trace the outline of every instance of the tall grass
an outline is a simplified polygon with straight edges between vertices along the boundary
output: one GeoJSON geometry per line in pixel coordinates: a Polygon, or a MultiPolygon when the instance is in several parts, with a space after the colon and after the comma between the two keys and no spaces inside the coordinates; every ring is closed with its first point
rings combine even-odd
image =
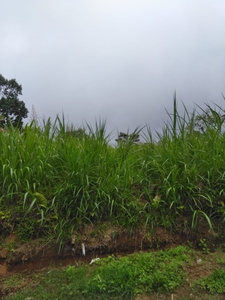
{"type": "Polygon", "coordinates": [[[146,143],[137,145],[132,142],[120,143],[115,147],[108,145],[111,137],[106,135],[106,122],[99,120],[93,128],[86,123],[86,128],[75,128],[66,124],[64,118],[57,117],[53,123],[50,118],[42,124],[32,122],[21,131],[12,127],[7,129],[7,133],[0,133],[0,145],[1,149],[0,166],[0,232],[6,234],[14,230],[18,231],[20,237],[24,239],[42,235],[49,235],[57,237],[60,242],[66,239],[74,228],[78,227],[90,222],[95,223],[107,220],[119,225],[133,228],[144,225],[152,229],[161,226],[176,231],[178,222],[181,229],[188,224],[190,229],[197,230],[200,221],[206,222],[211,230],[216,226],[223,224],[225,216],[225,165],[223,120],[220,116],[222,109],[217,106],[216,110],[207,105],[205,110],[201,110],[199,114],[195,111],[190,115],[184,105],[182,117],[178,111],[176,97],[174,97],[173,114],[168,113],[169,121],[165,126],[162,133],[158,135],[158,141],[154,142],[149,129],[146,143]],[[196,131],[196,120],[204,125],[204,132],[196,131]]]}
{"type": "Polygon", "coordinates": [[[174,114],[170,118],[170,123],[166,125],[162,135],[160,135],[158,144],[155,146],[154,151],[150,150],[151,159],[147,168],[148,176],[153,178],[158,190],[158,202],[161,202],[160,209],[165,211],[169,221],[168,225],[173,227],[176,216],[186,217],[192,217],[192,227],[196,227],[199,214],[204,217],[212,230],[212,217],[220,218],[221,222],[224,218],[223,206],[224,202],[223,182],[224,180],[224,153],[223,149],[224,141],[224,134],[222,130],[223,119],[219,118],[219,113],[207,106],[210,112],[211,123],[205,121],[205,132],[201,133],[194,130],[195,124],[195,112],[191,115],[188,114],[186,108],[184,107],[185,114],[182,118],[177,112],[177,108],[176,99],[174,99],[174,114]]]}

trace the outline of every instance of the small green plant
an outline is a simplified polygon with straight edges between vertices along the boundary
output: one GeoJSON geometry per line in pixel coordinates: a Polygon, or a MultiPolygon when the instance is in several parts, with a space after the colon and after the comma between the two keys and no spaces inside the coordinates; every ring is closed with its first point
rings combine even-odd
{"type": "Polygon", "coordinates": [[[13,253],[14,253],[17,247],[17,245],[16,241],[14,241],[9,243],[5,246],[5,247],[8,252],[13,253]]]}
{"type": "Polygon", "coordinates": [[[195,283],[195,286],[212,294],[217,294],[215,293],[221,294],[225,293],[225,270],[223,269],[218,269],[220,270],[215,270],[212,274],[205,278],[202,278],[195,283]]]}
{"type": "Polygon", "coordinates": [[[35,227],[39,227],[36,225],[38,224],[36,220],[34,219],[27,220],[27,219],[25,220],[19,224],[17,231],[18,236],[20,240],[20,241],[24,243],[29,241],[30,240],[34,237],[35,237],[35,227]]]}
{"type": "Polygon", "coordinates": [[[207,244],[207,240],[204,238],[203,238],[199,240],[199,247],[204,254],[209,254],[210,252],[210,250],[207,244]]]}
{"type": "Polygon", "coordinates": [[[15,274],[17,275],[13,275],[9,277],[8,276],[6,280],[4,280],[4,288],[10,289],[20,286],[21,284],[24,280],[24,279],[21,274],[15,274]]]}

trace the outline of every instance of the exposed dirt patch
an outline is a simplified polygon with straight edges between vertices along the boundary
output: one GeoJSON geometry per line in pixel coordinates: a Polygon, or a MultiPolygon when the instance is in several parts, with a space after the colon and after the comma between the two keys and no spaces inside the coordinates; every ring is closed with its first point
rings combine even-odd
{"type": "Polygon", "coordinates": [[[93,257],[106,255],[110,253],[131,253],[135,251],[159,248],[183,243],[180,238],[174,236],[167,230],[159,227],[152,235],[144,229],[139,229],[131,231],[103,224],[101,227],[96,227],[88,225],[78,232],[73,233],[70,240],[68,240],[59,252],[59,246],[55,241],[47,242],[41,239],[37,239],[25,244],[21,243],[17,235],[13,234],[7,237],[4,241],[0,251],[0,271],[2,275],[6,274],[8,272],[20,272],[24,270],[39,270],[50,265],[56,266],[69,264],[75,259],[83,261],[90,261],[93,257]]]}

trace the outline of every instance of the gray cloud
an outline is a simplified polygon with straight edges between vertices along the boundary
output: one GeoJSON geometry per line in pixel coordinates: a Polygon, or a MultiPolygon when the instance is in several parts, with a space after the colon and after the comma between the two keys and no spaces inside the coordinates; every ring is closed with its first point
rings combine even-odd
{"type": "Polygon", "coordinates": [[[33,104],[39,117],[54,117],[63,111],[69,121],[79,126],[86,120],[90,124],[94,124],[95,118],[107,118],[107,127],[110,131],[118,129],[124,131],[148,124],[153,128],[161,128],[165,116],[165,108],[172,110],[173,93],[176,89],[178,100],[182,100],[191,112],[195,104],[213,101],[223,106],[221,92],[225,93],[225,39],[224,15],[225,3],[221,0],[214,1],[174,0],[170,1],[162,0],[153,1],[135,0],[79,0],[46,0],[32,1],[2,0],[0,15],[1,36],[0,63],[0,73],[7,78],[15,78],[23,87],[23,100],[30,111],[33,104]]]}

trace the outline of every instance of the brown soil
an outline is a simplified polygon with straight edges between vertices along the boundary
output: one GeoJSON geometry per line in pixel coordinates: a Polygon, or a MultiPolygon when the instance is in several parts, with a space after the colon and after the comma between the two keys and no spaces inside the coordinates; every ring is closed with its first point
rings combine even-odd
{"type": "Polygon", "coordinates": [[[168,230],[159,227],[151,236],[145,229],[141,229],[130,231],[114,227],[105,224],[98,228],[88,225],[80,232],[74,232],[70,240],[68,240],[59,252],[59,245],[53,241],[51,242],[47,242],[41,239],[37,239],[25,244],[21,243],[17,235],[13,233],[4,240],[0,252],[0,274],[3,275],[9,273],[13,273],[25,271],[39,270],[46,267],[51,266],[67,265],[76,259],[83,261],[89,261],[94,257],[99,256],[103,256],[114,253],[126,254],[142,250],[156,249],[175,246],[187,243],[188,239],[184,236],[176,236],[171,234],[168,230]],[[85,249],[85,256],[82,252],[82,244],[85,249]]]}
{"type": "MultiPolygon", "coordinates": [[[[2,244],[0,250],[0,276],[8,277],[17,274],[22,274],[24,275],[42,271],[54,267],[64,267],[75,264],[88,263],[94,258],[99,257],[103,257],[112,254],[120,256],[137,251],[153,251],[164,248],[174,247],[178,245],[190,244],[194,246],[198,245],[200,240],[204,239],[214,248],[221,242],[215,234],[211,234],[208,229],[204,231],[200,230],[200,233],[184,234],[176,235],[165,229],[160,227],[152,235],[144,229],[139,229],[131,231],[111,226],[108,224],[104,224],[99,227],[95,227],[88,225],[79,232],[75,232],[59,252],[59,246],[54,241],[48,242],[41,239],[37,239],[25,244],[21,242],[16,234],[12,234],[5,239],[2,244]]],[[[191,295],[191,286],[193,281],[203,275],[209,275],[215,267],[215,262],[211,259],[205,260],[204,266],[196,263],[194,266],[189,266],[187,282],[186,286],[181,288],[176,294],[167,296],[163,295],[145,296],[137,296],[135,300],[168,299],[182,299],[183,294],[188,297],[183,299],[204,299],[191,295]]],[[[3,294],[7,294],[13,290],[7,290],[2,287],[2,294],[1,296],[1,280],[0,282],[0,299],[3,294]]],[[[203,298],[206,299],[225,299],[225,298],[215,298],[203,298]]],[[[221,254],[225,260],[225,253],[221,251],[221,254]]],[[[210,253],[207,257],[210,258],[210,253]]],[[[21,286],[16,287],[21,289],[21,286]]]]}

